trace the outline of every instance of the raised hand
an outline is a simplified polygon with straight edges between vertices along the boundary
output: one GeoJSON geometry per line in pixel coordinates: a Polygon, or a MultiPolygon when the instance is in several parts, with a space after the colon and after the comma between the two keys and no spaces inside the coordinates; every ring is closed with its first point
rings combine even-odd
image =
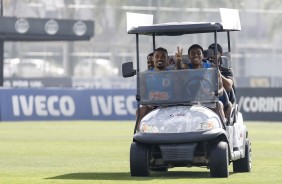
{"type": "Polygon", "coordinates": [[[179,49],[179,46],[177,46],[177,52],[175,54],[175,59],[176,61],[180,60],[181,62],[182,58],[183,49],[179,49]]]}
{"type": "Polygon", "coordinates": [[[181,69],[182,68],[181,64],[182,66],[182,57],[183,49],[179,49],[179,46],[177,46],[177,52],[175,54],[176,67],[177,69],[181,69]]]}

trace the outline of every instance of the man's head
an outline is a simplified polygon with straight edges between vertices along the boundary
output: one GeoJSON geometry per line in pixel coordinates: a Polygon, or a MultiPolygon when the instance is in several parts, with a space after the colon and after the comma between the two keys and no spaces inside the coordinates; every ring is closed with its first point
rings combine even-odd
{"type": "Polygon", "coordinates": [[[161,47],[158,48],[154,50],[153,58],[154,64],[154,68],[157,70],[165,70],[167,65],[168,59],[168,54],[167,50],[161,47]]]}
{"type": "MultiPolygon", "coordinates": [[[[217,48],[218,52],[222,54],[223,50],[221,46],[222,45],[217,44],[217,48]]],[[[215,51],[215,44],[214,43],[212,44],[207,48],[210,49],[211,49],[215,51]]]]}
{"type": "Polygon", "coordinates": [[[148,53],[147,60],[147,65],[148,69],[150,69],[154,68],[154,64],[153,57],[154,53],[150,53],[149,55],[148,53]]]}
{"type": "Polygon", "coordinates": [[[193,65],[201,65],[202,63],[203,57],[204,59],[203,53],[203,49],[200,45],[196,44],[193,44],[188,50],[188,57],[193,65]]]}
{"type": "MultiPolygon", "coordinates": [[[[217,57],[219,60],[223,52],[223,50],[221,46],[222,45],[217,44],[217,51],[218,49],[217,55],[217,57]]],[[[212,44],[207,48],[213,50],[213,53],[216,53],[215,52],[215,44],[214,43],[212,44]]],[[[214,61],[215,59],[215,58],[214,54],[212,55],[214,56],[210,56],[209,60],[214,61]]]]}

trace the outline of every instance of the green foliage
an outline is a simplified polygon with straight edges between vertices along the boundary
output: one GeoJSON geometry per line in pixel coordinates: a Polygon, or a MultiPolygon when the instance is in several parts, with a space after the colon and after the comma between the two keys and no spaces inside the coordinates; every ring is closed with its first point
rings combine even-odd
{"type": "Polygon", "coordinates": [[[160,184],[161,183],[224,183],[234,184],[243,183],[282,183],[282,137],[281,135],[282,123],[253,123],[249,122],[246,124],[249,130],[249,136],[252,142],[253,160],[253,169],[251,173],[241,173],[233,174],[231,164],[229,168],[230,174],[229,178],[221,179],[210,178],[209,171],[205,168],[180,168],[170,169],[168,173],[153,173],[151,177],[146,178],[134,177],[130,177],[129,168],[129,150],[132,139],[134,124],[133,122],[104,122],[79,121],[75,122],[36,122],[28,123],[26,122],[0,123],[0,183],[7,184],[17,183],[22,184],[45,183],[49,184],[60,183],[73,183],[77,184],[82,183],[101,183],[105,184],[120,183],[136,184],[136,182],[160,184]]]}

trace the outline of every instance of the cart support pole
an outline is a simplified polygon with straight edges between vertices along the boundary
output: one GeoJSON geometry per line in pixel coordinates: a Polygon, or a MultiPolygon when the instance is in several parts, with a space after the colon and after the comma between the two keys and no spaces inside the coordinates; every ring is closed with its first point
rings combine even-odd
{"type": "Polygon", "coordinates": [[[140,83],[139,70],[140,72],[139,63],[139,36],[140,35],[136,34],[136,50],[137,66],[136,76],[137,78],[137,92],[136,96],[137,104],[137,114],[135,126],[134,130],[134,134],[136,133],[138,125],[140,114],[140,83]]]}
{"type": "Polygon", "coordinates": [[[153,41],[153,52],[156,48],[155,35],[155,34],[152,35],[153,41]]]}
{"type": "Polygon", "coordinates": [[[231,52],[230,37],[230,31],[227,31],[227,35],[228,45],[228,52],[231,52]]]}
{"type": "MultiPolygon", "coordinates": [[[[4,71],[3,73],[4,69],[4,40],[2,37],[0,40],[0,87],[2,87],[4,82],[4,71]]],[[[1,5],[0,12],[1,10],[0,15],[2,18],[3,14],[3,0],[0,0],[0,4],[1,2],[0,7],[1,5]]]]}
{"type": "Polygon", "coordinates": [[[217,52],[218,54],[217,41],[217,31],[214,32],[214,36],[215,50],[215,61],[216,67],[220,66],[218,64],[218,59],[217,52]]]}

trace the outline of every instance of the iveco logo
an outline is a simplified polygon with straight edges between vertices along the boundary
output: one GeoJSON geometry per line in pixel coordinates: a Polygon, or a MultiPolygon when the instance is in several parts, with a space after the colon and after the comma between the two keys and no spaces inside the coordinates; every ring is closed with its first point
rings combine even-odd
{"type": "Polygon", "coordinates": [[[15,23],[15,28],[17,32],[22,34],[26,33],[29,29],[29,22],[25,19],[22,18],[18,19],[15,23]]]}
{"type": "Polygon", "coordinates": [[[81,36],[85,34],[87,30],[87,28],[86,24],[82,21],[77,21],[73,26],[73,31],[77,36],[81,36]]]}
{"type": "Polygon", "coordinates": [[[56,34],[57,33],[59,29],[59,25],[58,22],[52,19],[50,20],[48,20],[45,24],[45,30],[47,34],[52,35],[56,34]]]}

